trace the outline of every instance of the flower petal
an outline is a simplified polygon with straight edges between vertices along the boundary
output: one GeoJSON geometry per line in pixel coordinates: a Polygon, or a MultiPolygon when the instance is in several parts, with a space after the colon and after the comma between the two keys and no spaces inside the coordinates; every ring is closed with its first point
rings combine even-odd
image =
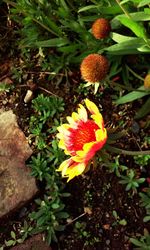
{"type": "Polygon", "coordinates": [[[66,172],[66,177],[69,177],[67,181],[68,182],[76,176],[81,175],[84,171],[86,167],[85,163],[80,163],[78,164],[74,165],[76,166],[70,167],[68,168],[66,172]]]}
{"type": "Polygon", "coordinates": [[[88,99],[85,99],[85,103],[87,108],[90,112],[92,114],[99,114],[99,112],[98,108],[93,102],[88,99]]]}
{"type": "Polygon", "coordinates": [[[104,123],[102,115],[100,113],[96,113],[98,114],[91,115],[91,117],[100,128],[103,128],[104,127],[104,123]]]}
{"type": "Polygon", "coordinates": [[[87,111],[86,110],[83,106],[84,105],[79,104],[78,112],[79,116],[82,121],[86,122],[88,117],[87,115],[87,111]]]}
{"type": "Polygon", "coordinates": [[[67,168],[71,165],[72,161],[72,159],[70,158],[62,162],[58,169],[55,171],[59,171],[62,172],[62,173],[63,178],[66,174],[67,168]]]}
{"type": "Polygon", "coordinates": [[[105,140],[103,139],[107,139],[107,132],[105,128],[103,129],[104,130],[100,129],[95,132],[96,136],[96,140],[99,141],[99,142],[105,140]]]}

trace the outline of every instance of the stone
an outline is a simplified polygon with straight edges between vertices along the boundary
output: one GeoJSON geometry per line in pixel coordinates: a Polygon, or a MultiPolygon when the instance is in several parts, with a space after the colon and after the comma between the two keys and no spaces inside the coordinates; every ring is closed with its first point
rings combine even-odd
{"type": "Polygon", "coordinates": [[[12,250],[52,250],[52,248],[51,247],[47,245],[47,243],[43,241],[43,236],[42,234],[38,234],[38,235],[33,236],[27,240],[23,243],[13,247],[14,248],[9,249],[12,250]]]}
{"type": "Polygon", "coordinates": [[[30,169],[26,167],[25,162],[31,155],[32,151],[28,143],[24,134],[18,126],[17,121],[15,114],[11,110],[9,111],[1,112],[0,115],[0,218],[17,209],[22,206],[34,196],[38,191],[35,180],[30,173],[30,169]]]}

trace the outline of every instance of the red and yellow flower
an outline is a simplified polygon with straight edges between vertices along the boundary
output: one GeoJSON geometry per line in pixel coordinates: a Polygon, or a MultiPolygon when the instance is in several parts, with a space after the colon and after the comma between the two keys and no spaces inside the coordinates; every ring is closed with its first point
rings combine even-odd
{"type": "Polygon", "coordinates": [[[86,108],[80,104],[77,112],[72,112],[72,116],[68,116],[67,119],[68,123],[62,125],[58,127],[59,134],[58,132],[57,136],[59,139],[59,147],[63,149],[66,155],[70,155],[71,157],[63,162],[60,166],[58,170],[62,172],[62,177],[67,177],[69,181],[75,177],[83,173],[87,168],[91,159],[92,159],[96,152],[102,148],[106,142],[107,138],[107,132],[104,127],[104,123],[103,118],[96,105],[88,99],[85,99],[86,108]]]}

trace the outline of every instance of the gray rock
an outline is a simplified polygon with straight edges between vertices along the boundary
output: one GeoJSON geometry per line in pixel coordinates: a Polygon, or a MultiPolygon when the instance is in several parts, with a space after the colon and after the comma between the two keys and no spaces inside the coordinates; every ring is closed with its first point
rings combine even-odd
{"type": "Polygon", "coordinates": [[[29,157],[32,153],[32,151],[28,144],[28,143],[24,134],[20,129],[17,124],[16,117],[12,111],[8,111],[0,113],[0,217],[4,216],[9,213],[23,205],[28,201],[36,194],[38,190],[36,186],[35,180],[30,174],[30,170],[26,167],[25,162],[29,157]]]}

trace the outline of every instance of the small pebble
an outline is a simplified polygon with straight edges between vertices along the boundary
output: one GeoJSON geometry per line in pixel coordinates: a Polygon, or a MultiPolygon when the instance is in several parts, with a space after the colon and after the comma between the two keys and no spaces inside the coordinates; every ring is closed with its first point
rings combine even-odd
{"type": "Polygon", "coordinates": [[[110,245],[110,240],[106,240],[106,245],[110,245]]]}

